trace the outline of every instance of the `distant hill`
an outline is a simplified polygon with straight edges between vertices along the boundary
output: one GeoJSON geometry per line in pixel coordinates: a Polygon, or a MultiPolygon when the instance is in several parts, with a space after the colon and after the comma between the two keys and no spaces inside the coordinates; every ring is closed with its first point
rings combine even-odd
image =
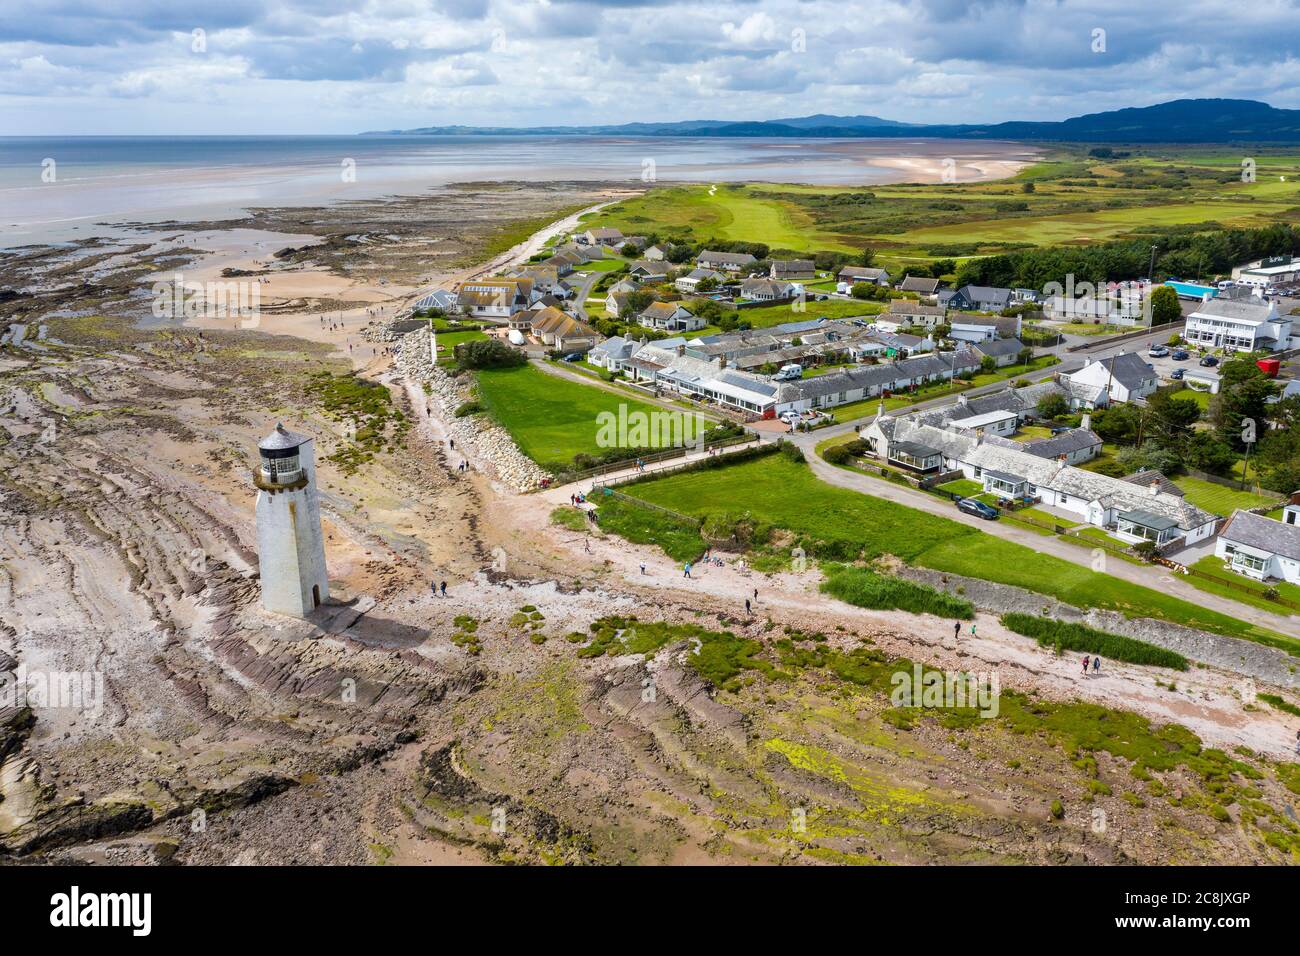
{"type": "Polygon", "coordinates": [[[908,124],[869,115],[839,116],[825,114],[773,120],[743,121],[698,120],[667,123],[644,122],[604,126],[504,127],[447,126],[370,132],[362,135],[594,135],[637,136],[875,138],[913,137],[1068,142],[1158,143],[1300,143],[1300,110],[1277,109],[1259,101],[1226,99],[1183,99],[1149,106],[1094,113],[1057,122],[1010,121],[993,124],[908,124]]]}

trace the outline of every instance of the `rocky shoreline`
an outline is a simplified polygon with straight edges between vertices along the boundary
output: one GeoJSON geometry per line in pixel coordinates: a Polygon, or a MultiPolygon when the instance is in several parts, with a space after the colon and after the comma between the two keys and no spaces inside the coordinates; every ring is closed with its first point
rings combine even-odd
{"type": "Polygon", "coordinates": [[[420,385],[427,397],[429,414],[439,420],[458,448],[471,455],[496,478],[514,491],[527,492],[540,487],[552,476],[521,452],[507,431],[482,414],[456,416],[457,409],[474,398],[469,378],[450,375],[431,361],[428,329],[420,329],[403,334],[397,333],[389,326],[376,326],[366,330],[366,337],[376,341],[395,342],[395,365],[405,378],[420,385]]]}

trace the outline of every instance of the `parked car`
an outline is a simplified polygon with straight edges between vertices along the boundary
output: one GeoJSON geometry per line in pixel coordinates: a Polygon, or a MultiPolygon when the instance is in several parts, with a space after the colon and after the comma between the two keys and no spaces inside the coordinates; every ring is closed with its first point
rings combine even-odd
{"type": "Polygon", "coordinates": [[[564,356],[563,361],[567,363],[571,363],[581,361],[583,357],[581,353],[571,353],[564,356]]]}
{"type": "Polygon", "coordinates": [[[1200,359],[1199,366],[1208,367],[1216,367],[1219,363],[1219,359],[1212,355],[1206,355],[1200,359]]]}
{"type": "Polygon", "coordinates": [[[1185,370],[1181,368],[1178,368],[1173,370],[1170,376],[1171,380],[1178,381],[1183,380],[1185,370]]]}
{"type": "Polygon", "coordinates": [[[1149,350],[1148,354],[1152,357],[1163,357],[1169,355],[1169,349],[1163,345],[1153,345],[1149,350]]]}
{"type": "Polygon", "coordinates": [[[1182,349],[1177,349],[1172,354],[1172,359],[1176,361],[1185,361],[1190,357],[1190,353],[1182,349]]]}
{"type": "Polygon", "coordinates": [[[972,498],[963,498],[958,500],[957,505],[959,510],[985,520],[997,520],[999,516],[998,509],[976,499],[972,498]]]}
{"type": "Polygon", "coordinates": [[[800,413],[792,410],[784,412],[780,415],[780,419],[788,424],[793,424],[798,422],[802,419],[800,413]]]}

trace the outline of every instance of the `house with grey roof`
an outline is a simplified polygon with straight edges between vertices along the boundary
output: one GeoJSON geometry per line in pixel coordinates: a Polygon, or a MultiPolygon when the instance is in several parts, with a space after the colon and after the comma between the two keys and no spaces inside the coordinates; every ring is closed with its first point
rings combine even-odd
{"type": "Polygon", "coordinates": [[[622,371],[626,361],[631,358],[640,348],[643,343],[621,336],[614,336],[594,346],[587,354],[586,359],[589,363],[616,373],[622,371]]]}
{"type": "Polygon", "coordinates": [[[972,347],[975,352],[982,357],[991,357],[997,366],[1002,367],[1014,364],[1024,346],[1020,340],[1015,338],[987,340],[975,343],[972,347]]]}
{"type": "Polygon", "coordinates": [[[770,277],[774,280],[782,280],[786,281],[812,279],[817,275],[814,260],[793,259],[791,260],[772,260],[770,267],[770,277]]]}
{"type": "Polygon", "coordinates": [[[754,264],[757,260],[753,255],[746,253],[735,253],[707,250],[703,250],[697,258],[697,265],[702,268],[726,272],[739,272],[746,266],[754,264]]]}
{"type": "Polygon", "coordinates": [[[886,269],[851,265],[842,267],[837,274],[838,285],[846,287],[840,291],[846,291],[854,285],[860,283],[865,283],[881,285],[888,285],[890,276],[886,269]]]}
{"type": "Polygon", "coordinates": [[[1074,465],[1081,464],[1094,458],[1101,452],[1103,445],[1102,439],[1089,428],[1078,428],[1065,431],[1051,437],[1032,439],[1023,443],[1024,450],[1039,457],[1048,458],[1074,465]]]}
{"type": "Polygon", "coordinates": [[[1073,383],[1104,391],[1111,402],[1128,402],[1141,401],[1157,390],[1158,377],[1152,366],[1135,352],[1122,352],[1116,355],[1092,361],[1079,371],[1060,375],[1073,383]]]}
{"type": "Polygon", "coordinates": [[[743,281],[740,288],[741,297],[746,300],[755,301],[782,301],[794,298],[798,293],[801,287],[794,283],[764,278],[750,278],[743,281]]]}
{"type": "Polygon", "coordinates": [[[1216,543],[1215,554],[1224,560],[1227,567],[1235,572],[1261,581],[1276,580],[1300,585],[1300,524],[1279,521],[1243,510],[1236,510],[1223,529],[1216,543]]]}
{"type": "Polygon", "coordinates": [[[897,287],[900,291],[916,293],[922,296],[934,296],[939,289],[940,280],[936,278],[924,277],[913,277],[907,274],[897,287]]]}
{"type": "Polygon", "coordinates": [[[1252,296],[1244,298],[1217,297],[1203,302],[1187,317],[1184,337],[1188,342],[1197,343],[1211,348],[1220,347],[1228,351],[1281,350],[1288,348],[1293,334],[1291,315],[1279,315],[1275,303],[1252,296]]]}
{"type": "Polygon", "coordinates": [[[1007,308],[1012,304],[1014,295],[1013,290],[1006,288],[966,285],[954,290],[944,290],[937,293],[937,301],[948,309],[957,310],[963,309],[984,312],[999,312],[1007,308]]]}
{"type": "MultiPolygon", "coordinates": [[[[1075,516],[1061,521],[1087,522],[1130,544],[1149,540],[1159,546],[1208,540],[1214,533],[1219,518],[1185,501],[1183,497],[1075,467],[1069,460],[1069,449],[1095,447],[1097,437],[1083,428],[1056,447],[1040,444],[1037,452],[1024,444],[979,428],[964,427],[962,418],[944,425],[928,424],[921,415],[881,416],[861,432],[870,449],[879,457],[924,475],[960,471],[966,478],[980,482],[986,492],[1008,500],[1033,500],[1052,510],[1075,516]],[[932,455],[917,456],[915,446],[939,454],[937,462],[932,455]],[[895,445],[902,445],[902,455],[896,453],[895,445]]],[[[994,412],[975,419],[998,415],[994,412]]]]}
{"type": "Polygon", "coordinates": [[[701,282],[708,278],[719,285],[726,281],[726,276],[719,272],[709,269],[697,268],[686,274],[677,278],[674,283],[675,288],[686,294],[693,294],[697,292],[701,282]]]}

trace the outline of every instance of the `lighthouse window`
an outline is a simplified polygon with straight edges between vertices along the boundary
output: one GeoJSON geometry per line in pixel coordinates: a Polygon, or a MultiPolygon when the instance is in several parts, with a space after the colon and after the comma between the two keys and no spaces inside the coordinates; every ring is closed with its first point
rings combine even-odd
{"type": "Polygon", "coordinates": [[[288,458],[270,459],[267,462],[269,475],[274,479],[287,475],[295,474],[300,470],[299,459],[297,455],[288,458]]]}

